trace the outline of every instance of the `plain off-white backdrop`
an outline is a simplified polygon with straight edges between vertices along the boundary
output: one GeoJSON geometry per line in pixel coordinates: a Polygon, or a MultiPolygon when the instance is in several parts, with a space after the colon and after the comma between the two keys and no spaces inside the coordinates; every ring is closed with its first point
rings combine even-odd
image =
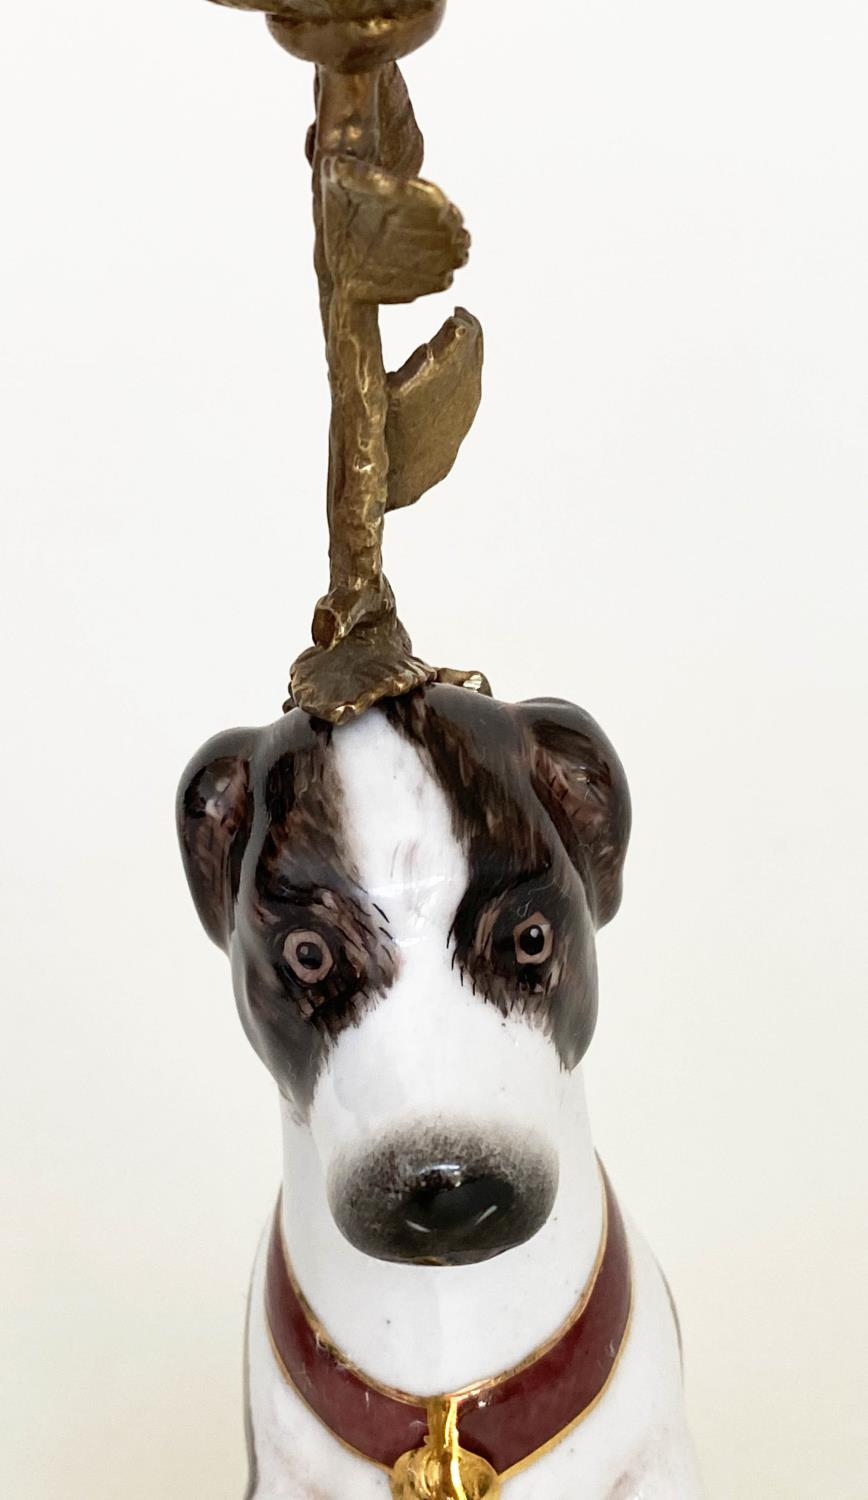
{"type": "MultiPolygon", "coordinates": [[[[691,1414],[712,1500],[866,1500],[866,1429],[866,497],[868,493],[868,14],[863,1],[558,0],[543,7],[497,0],[453,0],[441,35],[405,67],[429,146],[426,170],[464,209],[475,247],[452,295],[383,315],[388,356],[397,365],[459,301],[483,318],[488,343],[485,405],[451,479],[387,526],[387,567],[418,650],[441,663],[484,668],[505,700],[550,693],[581,701],[613,737],[630,775],[636,814],[623,911],[601,938],[602,1009],[587,1069],[597,1144],[668,1271],[683,1314],[691,1414]]],[[[14,1500],[238,1500],[242,1490],[241,1337],[248,1271],[279,1175],[277,1101],[235,1018],[227,964],[199,930],[175,853],[172,797],[185,760],[213,731],[275,718],[325,576],[324,471],[328,411],[313,273],[304,133],[311,116],[310,72],[271,44],[261,20],[189,0],[26,0],[4,8],[0,86],[0,407],[3,510],[2,823],[2,1494],[14,1500]]]]}

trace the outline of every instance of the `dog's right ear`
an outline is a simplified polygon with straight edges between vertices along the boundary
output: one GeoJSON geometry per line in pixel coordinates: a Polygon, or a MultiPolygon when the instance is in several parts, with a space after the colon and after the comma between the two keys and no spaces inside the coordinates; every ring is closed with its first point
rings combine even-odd
{"type": "Polygon", "coordinates": [[[255,730],[232,730],[211,739],[193,759],[182,778],[177,797],[177,826],[185,871],[196,908],[206,932],[216,944],[227,951],[234,924],[234,907],[238,892],[241,865],[252,821],[252,800],[250,784],[250,760],[256,740],[255,730]]]}
{"type": "Polygon", "coordinates": [[[621,882],[631,823],[630,797],[625,773],[613,746],[589,714],[574,705],[555,699],[541,699],[520,705],[518,711],[532,738],[531,777],[537,796],[549,814],[571,859],[585,874],[585,882],[597,928],[604,926],[617,912],[621,897],[621,882]]]}

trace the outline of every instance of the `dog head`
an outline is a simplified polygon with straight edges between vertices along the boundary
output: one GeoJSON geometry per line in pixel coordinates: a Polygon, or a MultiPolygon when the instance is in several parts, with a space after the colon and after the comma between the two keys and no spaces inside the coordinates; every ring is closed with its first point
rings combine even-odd
{"type": "Polygon", "coordinates": [[[628,787],[615,752],[594,722],[578,708],[552,699],[511,706],[441,684],[380,706],[347,728],[333,729],[295,710],[269,729],[230,731],[207,744],[185,773],[178,799],[179,832],[188,881],[205,931],[230,955],[237,1004],[247,1036],[316,1142],[335,1219],[348,1239],[367,1254],[405,1262],[455,1264],[482,1260],[529,1239],[549,1217],[558,1187],[558,1119],[564,1081],[580,1062],[593,1033],[598,1006],[594,934],[617,911],[630,819],[628,787]]]}

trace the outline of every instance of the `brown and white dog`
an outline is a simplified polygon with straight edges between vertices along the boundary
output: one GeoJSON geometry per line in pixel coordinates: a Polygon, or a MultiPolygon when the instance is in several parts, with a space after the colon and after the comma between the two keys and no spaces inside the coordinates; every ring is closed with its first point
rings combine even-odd
{"type": "Polygon", "coordinates": [[[617,911],[630,819],[628,789],[617,755],[593,721],[578,708],[550,699],[509,707],[460,688],[438,685],[373,709],[355,724],[335,730],[295,710],[269,729],[231,731],[210,742],[188,767],[179,796],[179,829],[188,879],[204,927],[229,954],[242,1026],[279,1087],[284,1131],[284,1192],[254,1272],[248,1338],[250,1500],[388,1500],[388,1496],[475,1497],[504,1488],[510,1500],[697,1500],[700,1488],[684,1416],[677,1328],[663,1277],[642,1240],[625,1222],[593,1148],[579,1066],[593,1033],[598,1006],[594,934],[617,911]]]}

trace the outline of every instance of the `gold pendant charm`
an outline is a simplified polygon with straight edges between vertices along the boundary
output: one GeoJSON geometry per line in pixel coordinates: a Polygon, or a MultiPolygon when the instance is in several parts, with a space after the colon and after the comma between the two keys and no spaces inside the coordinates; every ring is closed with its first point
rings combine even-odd
{"type": "Polygon", "coordinates": [[[391,1473],[392,1500],[497,1500],[500,1493],[499,1475],[486,1460],[461,1448],[459,1440],[456,1399],[445,1398],[428,1403],[429,1432],[424,1447],[401,1456],[391,1473]]]}

